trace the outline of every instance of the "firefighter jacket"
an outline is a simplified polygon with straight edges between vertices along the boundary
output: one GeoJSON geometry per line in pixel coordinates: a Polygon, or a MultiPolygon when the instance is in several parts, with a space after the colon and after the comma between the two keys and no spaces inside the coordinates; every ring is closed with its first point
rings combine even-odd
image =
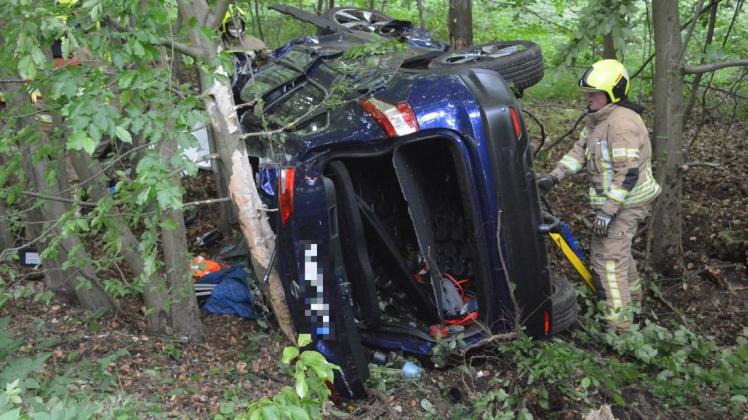
{"type": "Polygon", "coordinates": [[[647,128],[639,115],[630,109],[614,104],[609,104],[596,112],[587,114],[587,124],[580,137],[573,147],[559,162],[551,174],[560,181],[586,168],[591,177],[591,185],[589,189],[589,197],[591,205],[594,209],[603,211],[614,216],[622,206],[630,206],[651,201],[659,195],[661,189],[653,177],[651,166],[652,151],[647,128]]]}

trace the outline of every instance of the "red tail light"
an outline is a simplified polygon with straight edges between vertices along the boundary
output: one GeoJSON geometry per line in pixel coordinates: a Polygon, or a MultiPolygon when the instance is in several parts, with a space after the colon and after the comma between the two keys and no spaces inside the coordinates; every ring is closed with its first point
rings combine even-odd
{"type": "Polygon", "coordinates": [[[550,314],[548,310],[544,310],[543,315],[544,313],[544,332],[546,336],[549,335],[550,331],[550,314]]]}
{"type": "Polygon", "coordinates": [[[395,105],[372,97],[372,98],[365,100],[359,102],[360,107],[375,120],[386,133],[390,137],[402,136],[414,133],[420,130],[416,117],[410,105],[406,102],[401,102],[395,105]]]}
{"type": "Polygon", "coordinates": [[[285,225],[290,218],[293,212],[293,194],[294,188],[295,168],[280,169],[279,190],[280,188],[279,203],[281,219],[282,224],[285,225]]]}
{"type": "Polygon", "coordinates": [[[516,110],[512,107],[510,107],[510,109],[511,117],[515,134],[515,135],[518,141],[521,137],[522,133],[522,129],[518,115],[516,110]]]}

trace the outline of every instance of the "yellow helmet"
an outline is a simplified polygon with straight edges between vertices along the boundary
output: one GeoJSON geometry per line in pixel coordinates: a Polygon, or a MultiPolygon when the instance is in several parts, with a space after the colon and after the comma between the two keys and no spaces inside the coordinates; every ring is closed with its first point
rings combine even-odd
{"type": "Polygon", "coordinates": [[[616,60],[612,59],[605,59],[595,63],[587,70],[579,81],[579,86],[582,90],[606,92],[612,104],[618,102],[627,96],[629,89],[629,76],[623,64],[616,60]]]}
{"type": "Polygon", "coordinates": [[[244,31],[246,12],[242,9],[234,4],[230,4],[222,20],[221,25],[221,31],[226,33],[228,23],[234,19],[237,19],[241,26],[242,33],[244,31]]]}

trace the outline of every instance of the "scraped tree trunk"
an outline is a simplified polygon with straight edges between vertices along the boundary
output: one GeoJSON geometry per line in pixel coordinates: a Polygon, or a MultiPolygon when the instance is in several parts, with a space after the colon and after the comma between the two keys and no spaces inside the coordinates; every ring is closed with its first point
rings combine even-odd
{"type": "MultiPolygon", "coordinates": [[[[200,82],[204,88],[204,104],[211,120],[218,153],[222,162],[223,178],[227,180],[230,197],[236,206],[241,230],[248,246],[255,274],[259,277],[270,269],[268,297],[274,313],[284,334],[295,343],[295,333],[288,309],[284,291],[277,272],[270,265],[270,261],[275,239],[269,224],[254,181],[254,175],[249,159],[245,142],[241,138],[241,130],[228,78],[222,77],[215,78],[212,74],[202,73],[200,82]]],[[[203,0],[179,0],[179,11],[185,22],[195,17],[207,17],[206,22],[217,23],[215,12],[211,15],[207,2],[203,0]]],[[[206,62],[214,62],[218,45],[214,42],[204,37],[197,27],[190,31],[191,48],[206,62]]]]}
{"type": "Polygon", "coordinates": [[[472,0],[449,0],[448,23],[450,46],[451,51],[470,46],[474,43],[473,42],[472,7],[472,0]]]}
{"type": "Polygon", "coordinates": [[[662,193],[656,204],[652,225],[652,261],[655,269],[667,275],[679,276],[683,269],[683,255],[681,213],[682,189],[682,175],[680,169],[683,164],[682,144],[683,78],[681,72],[680,57],[682,46],[677,0],[659,0],[653,2],[653,14],[656,55],[655,78],[655,137],[654,141],[655,171],[656,177],[662,188],[662,193]]]}

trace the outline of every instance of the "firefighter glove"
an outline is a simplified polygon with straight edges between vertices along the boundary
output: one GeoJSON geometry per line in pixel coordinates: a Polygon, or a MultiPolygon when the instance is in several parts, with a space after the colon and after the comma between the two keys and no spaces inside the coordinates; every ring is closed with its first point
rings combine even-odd
{"type": "Polygon", "coordinates": [[[598,237],[608,237],[608,232],[609,226],[614,216],[608,214],[603,211],[598,211],[595,218],[592,229],[593,236],[598,237]]]}
{"type": "Polygon", "coordinates": [[[546,195],[558,182],[558,178],[552,175],[545,175],[537,180],[537,184],[539,191],[541,195],[546,195]]]}

